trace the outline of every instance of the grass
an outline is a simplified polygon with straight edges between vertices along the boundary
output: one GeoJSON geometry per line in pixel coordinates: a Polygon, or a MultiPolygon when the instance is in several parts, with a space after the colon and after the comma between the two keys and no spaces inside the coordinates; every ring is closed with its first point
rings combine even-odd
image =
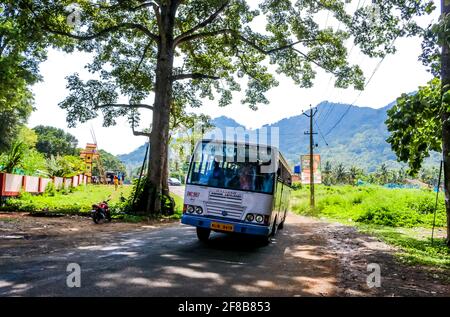
{"type": "MultiPolygon", "coordinates": [[[[56,192],[51,195],[32,195],[28,193],[24,193],[18,198],[14,198],[8,199],[4,205],[0,206],[0,210],[7,211],[16,211],[29,212],[33,214],[48,213],[78,215],[88,215],[92,207],[92,204],[100,202],[110,197],[109,206],[113,213],[113,218],[126,222],[140,222],[148,217],[137,216],[121,213],[120,209],[124,202],[128,199],[132,192],[132,186],[127,185],[121,186],[115,192],[114,186],[104,185],[87,185],[75,188],[70,191],[60,191],[56,192]]],[[[183,203],[183,198],[171,194],[176,203],[175,214],[168,218],[177,219],[181,218],[183,203]]]]}
{"type": "Polygon", "coordinates": [[[113,205],[128,197],[131,192],[131,186],[120,186],[116,192],[114,186],[102,185],[87,185],[75,188],[70,191],[60,191],[51,196],[49,195],[32,195],[28,193],[24,193],[18,198],[8,199],[4,205],[0,207],[1,210],[8,211],[22,211],[34,213],[50,212],[54,213],[71,214],[87,214],[91,209],[92,204],[105,200],[111,197],[109,204],[113,205]]]}
{"type": "Polygon", "coordinates": [[[183,198],[176,195],[172,194],[173,199],[174,197],[175,203],[175,212],[173,216],[171,216],[177,219],[181,219],[183,208],[183,198]]]}
{"type": "MultiPolygon", "coordinates": [[[[407,263],[427,265],[448,269],[450,268],[450,256],[449,249],[445,244],[442,234],[431,243],[431,229],[433,222],[436,193],[429,190],[409,189],[389,189],[378,186],[335,186],[329,187],[320,185],[316,187],[316,208],[312,210],[309,206],[309,187],[293,191],[292,210],[300,214],[325,218],[356,227],[362,232],[377,236],[387,243],[397,247],[402,251],[397,254],[398,258],[407,263]]],[[[443,197],[441,193],[436,214],[436,225],[439,230],[446,225],[446,216],[443,197]]]]}

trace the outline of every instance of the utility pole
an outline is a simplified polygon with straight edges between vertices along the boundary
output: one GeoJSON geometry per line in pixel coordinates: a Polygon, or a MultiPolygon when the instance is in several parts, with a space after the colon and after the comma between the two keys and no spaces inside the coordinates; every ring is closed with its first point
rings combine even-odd
{"type": "Polygon", "coordinates": [[[314,152],[314,145],[315,147],[313,135],[318,133],[314,133],[313,128],[313,121],[314,117],[317,112],[317,107],[313,112],[313,110],[310,105],[310,114],[303,113],[304,115],[310,119],[310,130],[305,132],[304,134],[307,135],[309,134],[310,140],[310,157],[309,161],[310,169],[310,206],[311,208],[315,208],[315,203],[314,184],[314,166],[313,162],[314,152]]]}

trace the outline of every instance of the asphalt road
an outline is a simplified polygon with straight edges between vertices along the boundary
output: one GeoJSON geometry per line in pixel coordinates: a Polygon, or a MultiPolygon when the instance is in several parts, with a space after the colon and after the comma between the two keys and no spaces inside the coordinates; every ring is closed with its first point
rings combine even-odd
{"type": "Polygon", "coordinates": [[[337,260],[325,249],[326,242],[323,238],[314,234],[318,223],[305,221],[302,217],[290,215],[285,227],[269,245],[265,246],[251,239],[214,233],[208,243],[202,243],[197,240],[194,228],[178,224],[141,231],[128,232],[101,236],[90,243],[56,251],[49,254],[3,258],[0,264],[0,296],[202,296],[289,296],[312,295],[332,295],[335,289],[337,260]],[[66,270],[69,263],[77,263],[81,269],[81,287],[67,287],[66,281],[69,274],[66,270]]]}

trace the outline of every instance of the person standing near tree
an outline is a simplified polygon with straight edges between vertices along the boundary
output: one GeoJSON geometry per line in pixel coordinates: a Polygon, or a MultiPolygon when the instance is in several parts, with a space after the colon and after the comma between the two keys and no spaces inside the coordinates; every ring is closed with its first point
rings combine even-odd
{"type": "Polygon", "coordinates": [[[119,180],[116,174],[114,177],[113,183],[114,181],[115,191],[117,191],[119,182],[119,180]]]}

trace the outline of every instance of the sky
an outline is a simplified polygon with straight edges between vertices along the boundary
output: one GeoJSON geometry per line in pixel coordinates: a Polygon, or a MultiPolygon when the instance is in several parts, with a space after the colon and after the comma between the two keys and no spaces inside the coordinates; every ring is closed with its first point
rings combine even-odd
{"type": "MultiPolygon", "coordinates": [[[[417,59],[421,52],[421,38],[399,38],[395,43],[398,50],[396,54],[386,57],[379,66],[372,79],[362,94],[351,89],[342,90],[334,88],[334,81],[330,75],[318,69],[313,88],[302,89],[293,84],[291,80],[282,76],[277,76],[280,85],[272,89],[267,95],[270,103],[266,105],[260,105],[257,111],[252,110],[247,106],[240,103],[241,96],[235,94],[232,105],[222,108],[217,106],[217,101],[205,100],[202,107],[188,110],[197,113],[203,113],[209,115],[213,118],[224,115],[229,117],[248,128],[255,129],[265,124],[273,123],[281,119],[301,114],[305,110],[325,100],[375,108],[381,108],[395,100],[401,93],[416,91],[419,85],[424,85],[433,77],[417,59]]],[[[84,147],[85,143],[92,142],[91,128],[95,131],[98,147],[116,155],[130,152],[146,142],[146,137],[138,137],[133,135],[126,119],[117,119],[117,126],[106,128],[102,127],[102,119],[98,118],[76,127],[69,129],[66,122],[66,112],[57,105],[70,93],[66,88],[66,81],[65,77],[77,72],[85,79],[93,78],[82,68],[90,61],[90,55],[83,53],[76,53],[68,54],[55,50],[50,50],[47,61],[41,64],[40,71],[44,81],[32,87],[35,98],[35,110],[29,119],[28,126],[33,127],[37,125],[48,125],[61,128],[76,136],[79,141],[79,147],[84,147]]],[[[351,63],[360,65],[366,77],[370,77],[379,63],[381,59],[371,59],[361,54],[358,49],[353,48],[349,59],[351,63]]],[[[426,25],[438,19],[439,8],[430,16],[421,18],[419,22],[426,25]]],[[[151,112],[143,110],[141,126],[148,127],[151,121],[151,112]]],[[[330,26],[337,27],[331,19],[321,16],[320,21],[330,26]]],[[[348,49],[353,46],[349,42],[348,49]]]]}

